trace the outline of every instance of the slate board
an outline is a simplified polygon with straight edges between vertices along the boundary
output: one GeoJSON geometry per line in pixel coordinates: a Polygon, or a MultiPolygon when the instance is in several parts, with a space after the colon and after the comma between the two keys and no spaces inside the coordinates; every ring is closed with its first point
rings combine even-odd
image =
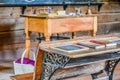
{"type": "Polygon", "coordinates": [[[89,50],[89,48],[83,46],[72,44],[67,44],[63,45],[60,45],[55,47],[51,46],[50,48],[54,51],[56,51],[64,53],[73,53],[83,51],[89,50]]]}

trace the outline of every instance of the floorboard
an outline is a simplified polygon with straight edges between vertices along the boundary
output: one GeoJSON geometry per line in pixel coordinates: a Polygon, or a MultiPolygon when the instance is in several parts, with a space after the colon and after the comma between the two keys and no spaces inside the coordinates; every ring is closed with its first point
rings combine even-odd
{"type": "MultiPolygon", "coordinates": [[[[34,74],[31,73],[23,75],[15,75],[17,76],[14,75],[13,64],[11,61],[2,61],[4,62],[0,61],[0,80],[14,80],[12,79],[19,80],[32,80],[32,75],[34,74]],[[13,78],[10,77],[11,75],[12,77],[13,78]]],[[[74,77],[67,79],[63,79],[66,80],[92,80],[90,75],[83,75],[85,76],[80,76],[74,77]]],[[[120,75],[119,77],[120,73],[120,62],[118,66],[117,64],[117,66],[114,73],[114,79],[112,80],[120,80],[120,75]]],[[[104,77],[105,75],[105,73],[104,73],[99,76],[100,77],[104,77]]]]}

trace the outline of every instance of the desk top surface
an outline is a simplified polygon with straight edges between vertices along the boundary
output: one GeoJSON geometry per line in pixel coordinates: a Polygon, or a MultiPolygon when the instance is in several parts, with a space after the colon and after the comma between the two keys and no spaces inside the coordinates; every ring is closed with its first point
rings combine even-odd
{"type": "Polygon", "coordinates": [[[30,15],[25,14],[23,15],[21,15],[21,17],[25,17],[36,18],[54,18],[52,19],[57,18],[73,18],[86,17],[93,17],[97,15],[86,15],[74,16],[53,16],[51,17],[39,16],[35,14],[28,14],[30,15]]]}
{"type": "Polygon", "coordinates": [[[68,44],[75,43],[82,41],[94,39],[116,39],[119,37],[117,36],[99,36],[97,37],[92,38],[94,37],[85,37],[69,40],[61,40],[48,42],[44,42],[40,43],[39,48],[40,46],[40,49],[48,52],[60,54],[67,56],[71,58],[76,58],[88,56],[96,55],[110,53],[116,52],[120,51],[120,45],[116,45],[118,46],[114,48],[109,48],[94,50],[96,49],[91,49],[84,51],[77,52],[73,53],[69,53],[63,52],[62,53],[58,51],[51,50],[51,48],[49,47],[54,46],[52,47],[57,46],[64,44],[68,44]]]}

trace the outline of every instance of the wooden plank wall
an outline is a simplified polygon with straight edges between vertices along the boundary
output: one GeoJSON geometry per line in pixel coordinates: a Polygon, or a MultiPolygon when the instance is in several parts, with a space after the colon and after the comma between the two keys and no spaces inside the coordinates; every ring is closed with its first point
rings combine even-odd
{"type": "MultiPolygon", "coordinates": [[[[24,24],[24,18],[20,17],[21,13],[21,7],[0,7],[0,59],[5,60],[15,60],[22,52],[25,47],[25,41],[24,24]]],[[[91,7],[92,13],[94,13],[98,15],[98,33],[97,33],[98,35],[102,34],[119,33],[120,29],[120,4],[119,0],[99,0],[105,3],[102,7],[100,12],[97,11],[97,7],[95,6],[91,7]]],[[[26,14],[34,14],[32,13],[40,14],[38,13],[43,12],[44,7],[45,8],[47,8],[47,6],[45,7],[46,6],[42,7],[28,7],[25,13],[26,14]]],[[[37,41],[36,39],[38,36],[38,34],[33,33],[31,36],[31,40],[33,45],[30,47],[35,47],[37,45],[37,41]]],[[[75,10],[75,6],[69,6],[71,7],[67,8],[67,12],[74,12],[75,10]]],[[[87,6],[80,6],[82,13],[87,13],[87,6]]],[[[62,7],[58,6],[54,6],[53,9],[54,10],[62,10],[62,7]]],[[[84,33],[82,33],[77,34],[80,35],[84,33]]]]}

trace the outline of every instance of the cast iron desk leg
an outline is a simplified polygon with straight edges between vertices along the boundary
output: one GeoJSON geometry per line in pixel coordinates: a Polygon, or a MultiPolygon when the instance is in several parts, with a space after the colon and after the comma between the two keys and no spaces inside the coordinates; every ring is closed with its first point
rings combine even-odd
{"type": "Polygon", "coordinates": [[[97,73],[91,74],[92,78],[92,80],[97,79],[99,74],[103,73],[103,70],[102,70],[97,73]]]}
{"type": "Polygon", "coordinates": [[[108,77],[109,75],[109,80],[113,80],[113,74],[116,67],[120,60],[120,57],[119,59],[109,60],[107,62],[105,70],[106,70],[108,77]]]}
{"type": "MultiPolygon", "coordinates": [[[[114,71],[116,67],[120,60],[120,59],[116,59],[112,60],[108,60],[106,63],[105,72],[106,70],[107,75],[109,78],[109,80],[113,80],[113,77],[114,71]]],[[[100,72],[93,74],[92,75],[92,79],[97,79],[99,74],[103,72],[101,70],[100,72]]]]}
{"type": "Polygon", "coordinates": [[[70,59],[69,57],[59,54],[45,52],[44,55],[42,66],[42,69],[41,80],[50,80],[51,77],[56,70],[60,68],[63,68],[67,63],[70,59]]]}

